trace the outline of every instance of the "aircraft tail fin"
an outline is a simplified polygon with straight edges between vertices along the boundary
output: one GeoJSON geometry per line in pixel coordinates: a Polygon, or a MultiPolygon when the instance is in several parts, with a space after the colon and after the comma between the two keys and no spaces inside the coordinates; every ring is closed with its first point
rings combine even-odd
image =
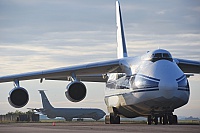
{"type": "Polygon", "coordinates": [[[45,109],[52,109],[53,107],[50,103],[45,93],[44,94],[44,90],[39,90],[39,91],[41,95],[42,102],[44,110],[45,109]]]}
{"type": "Polygon", "coordinates": [[[126,44],[124,32],[122,19],[120,5],[119,1],[116,1],[116,15],[117,31],[117,54],[118,58],[123,58],[128,56],[126,46],[126,44]]]}

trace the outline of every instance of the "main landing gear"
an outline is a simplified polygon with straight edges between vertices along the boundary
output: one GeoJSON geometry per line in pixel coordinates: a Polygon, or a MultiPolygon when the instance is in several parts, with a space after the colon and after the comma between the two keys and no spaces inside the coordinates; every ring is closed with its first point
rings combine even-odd
{"type": "Polygon", "coordinates": [[[120,124],[120,116],[116,115],[118,114],[110,113],[110,115],[106,115],[105,120],[105,124],[120,124]]]}
{"type": "MultiPolygon", "coordinates": [[[[162,125],[170,124],[168,125],[176,124],[178,123],[177,118],[177,116],[172,114],[165,114],[163,115],[149,115],[147,119],[147,124],[150,125],[153,123],[156,125],[159,124],[164,124],[162,125]],[[158,120],[159,117],[159,122],[158,120]]],[[[114,113],[110,113],[110,115],[106,115],[105,120],[105,124],[120,124],[120,116],[114,113]]]]}
{"type": "MultiPolygon", "coordinates": [[[[161,116],[159,116],[160,121],[159,119],[159,123],[165,125],[167,124],[171,125],[174,124],[172,125],[178,124],[177,116],[172,114],[165,114],[161,116]]],[[[154,115],[156,116],[149,115],[147,119],[147,124],[150,125],[153,123],[156,125],[158,124],[158,116],[154,115]]]]}

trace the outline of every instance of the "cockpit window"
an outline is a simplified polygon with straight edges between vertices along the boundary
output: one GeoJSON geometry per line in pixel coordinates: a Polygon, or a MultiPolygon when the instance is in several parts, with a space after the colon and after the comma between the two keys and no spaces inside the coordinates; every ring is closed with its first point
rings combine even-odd
{"type": "Polygon", "coordinates": [[[155,53],[153,57],[156,58],[162,58],[162,53],[156,53],[156,55],[155,53]]]}
{"type": "Polygon", "coordinates": [[[171,58],[171,56],[167,53],[163,53],[163,58],[171,58]]]}
{"type": "Polygon", "coordinates": [[[154,62],[162,59],[172,61],[172,58],[170,54],[168,53],[153,53],[151,57],[151,61],[154,62]]]}

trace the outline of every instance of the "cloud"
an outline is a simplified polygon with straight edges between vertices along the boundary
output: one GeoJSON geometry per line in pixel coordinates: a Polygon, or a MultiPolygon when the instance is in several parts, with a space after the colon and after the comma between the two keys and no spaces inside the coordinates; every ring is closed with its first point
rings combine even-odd
{"type": "Polygon", "coordinates": [[[166,10],[162,10],[157,12],[156,13],[156,14],[161,15],[165,14],[166,12],[166,10]]]}
{"type": "MultiPolygon", "coordinates": [[[[26,1],[20,0],[16,1],[12,0],[3,0],[0,4],[0,65],[1,75],[46,69],[85,63],[107,60],[116,58],[116,35],[115,12],[115,0],[110,1],[104,0],[99,1],[89,0],[84,1],[78,0],[69,1],[61,0],[57,1],[51,0],[32,0],[26,1]]],[[[121,6],[124,25],[128,51],[129,56],[141,55],[149,50],[160,48],[166,49],[170,51],[174,57],[196,60],[200,60],[200,31],[199,2],[193,0],[189,1],[185,0],[158,1],[158,0],[150,1],[137,1],[127,0],[121,2],[121,6]]],[[[47,88],[50,90],[60,90],[64,89],[67,83],[54,82],[43,85],[37,85],[36,82],[27,82],[23,84],[30,90],[33,102],[29,104],[36,106],[36,102],[40,103],[38,93],[35,88],[47,88]]],[[[1,83],[2,88],[6,88],[2,92],[2,99],[7,99],[8,90],[12,85],[8,84],[4,87],[1,83]]],[[[100,89],[105,88],[101,85],[97,84],[89,84],[89,88],[96,88],[100,89]]],[[[95,99],[92,94],[83,105],[88,106],[91,99],[95,99]]],[[[199,78],[193,77],[190,81],[199,80],[199,78]]],[[[69,104],[72,106],[80,106],[80,104],[69,104]]],[[[198,88],[199,84],[195,84],[194,88],[198,88]]],[[[10,106],[5,105],[6,109],[9,110],[10,106]]],[[[59,97],[61,92],[56,91],[54,94],[58,93],[59,97]]],[[[99,90],[92,91],[93,95],[99,90]]],[[[101,97],[103,100],[103,93],[101,97]]]]}

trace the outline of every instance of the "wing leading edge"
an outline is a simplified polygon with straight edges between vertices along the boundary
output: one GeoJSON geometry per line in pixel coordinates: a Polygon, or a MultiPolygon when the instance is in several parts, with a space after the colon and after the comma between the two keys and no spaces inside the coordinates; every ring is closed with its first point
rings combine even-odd
{"type": "Polygon", "coordinates": [[[182,59],[174,58],[176,59],[174,59],[181,70],[185,73],[189,73],[200,74],[200,62],[199,61],[195,61],[182,59]]]}
{"type": "MultiPolygon", "coordinates": [[[[10,75],[6,76],[0,77],[0,83],[5,82],[9,82],[17,80],[19,81],[23,80],[40,79],[44,78],[47,79],[59,79],[59,77],[66,77],[71,76],[75,74],[78,78],[78,76],[80,77],[85,75],[102,74],[117,72],[122,72],[122,69],[120,68],[119,61],[121,60],[117,59],[115,60],[113,60],[101,62],[92,63],[81,65],[66,67],[59,68],[47,70],[42,71],[30,72],[19,74],[10,75]]],[[[102,82],[101,78],[100,80],[99,82],[102,82]]],[[[96,82],[98,82],[98,80],[97,78],[96,82]]]]}

